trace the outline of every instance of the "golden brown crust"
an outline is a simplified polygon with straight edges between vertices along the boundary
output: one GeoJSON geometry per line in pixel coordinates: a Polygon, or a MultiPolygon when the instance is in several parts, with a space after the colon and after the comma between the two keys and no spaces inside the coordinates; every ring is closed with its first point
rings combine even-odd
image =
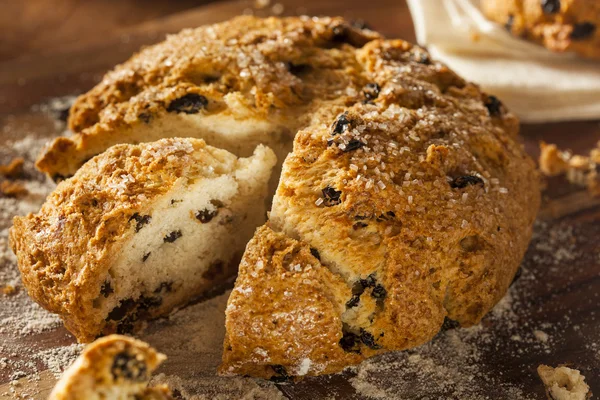
{"type": "Polygon", "coordinates": [[[466,327],[477,323],[506,292],[527,247],[540,201],[538,176],[534,164],[518,141],[516,120],[496,98],[459,79],[443,65],[412,62],[414,48],[404,41],[371,41],[356,54],[379,88],[369,101],[323,110],[314,119],[312,125],[296,134],[293,152],[286,159],[270,217],[270,228],[261,228],[248,246],[227,311],[225,353],[221,371],[278,379],[296,375],[331,373],[379,352],[411,348],[431,339],[438,332],[446,316],[466,327]],[[294,260],[301,273],[284,273],[280,253],[291,252],[293,248],[301,249],[294,260]],[[296,330],[279,329],[270,317],[293,314],[296,330]],[[309,288],[295,291],[308,273],[309,288]],[[323,298],[314,314],[310,298],[323,298]],[[256,268],[258,260],[275,270],[256,268]],[[307,254],[314,248],[321,262],[307,254]],[[301,364],[313,366],[303,372],[301,364]],[[315,348],[306,343],[320,341],[315,348]]]}
{"type": "Polygon", "coordinates": [[[505,26],[512,34],[538,43],[555,52],[573,51],[584,57],[600,59],[600,4],[596,1],[580,0],[485,0],[482,2],[484,13],[491,19],[505,26]]]}
{"type": "Polygon", "coordinates": [[[204,116],[222,114],[242,120],[250,116],[282,125],[295,133],[307,112],[319,108],[319,103],[333,100],[342,102],[347,86],[360,88],[366,83],[355,58],[355,47],[380,36],[372,31],[353,28],[340,18],[269,18],[239,17],[220,24],[185,30],[161,43],[147,48],[107,74],[97,86],[77,99],[70,112],[69,125],[75,136],[68,138],[57,138],[40,157],[37,164],[39,169],[58,179],[72,175],[86,159],[117,143],[127,142],[126,130],[138,125],[151,124],[166,114],[182,112],[198,113],[204,116]],[[177,100],[189,95],[197,104],[183,112],[178,106],[177,100]]]}
{"type": "Polygon", "coordinates": [[[136,225],[135,214],[142,215],[148,214],[153,201],[169,191],[181,176],[208,176],[219,173],[224,160],[232,161],[236,158],[226,151],[213,148],[198,139],[165,139],[157,142],[138,145],[117,145],[86,163],[73,178],[59,184],[43,205],[39,213],[14,218],[14,225],[10,231],[11,246],[17,257],[24,285],[33,299],[47,309],[60,315],[68,329],[75,334],[80,342],[91,342],[102,329],[97,318],[89,318],[90,310],[94,310],[93,301],[99,297],[102,284],[112,263],[119,253],[120,246],[135,233],[136,225]]]}
{"type": "Polygon", "coordinates": [[[172,399],[169,389],[164,386],[145,388],[152,373],[166,358],[163,354],[158,353],[146,343],[122,335],[111,335],[100,339],[87,346],[77,360],[65,373],[54,389],[49,398],[51,400],[104,399],[107,392],[111,394],[111,398],[134,399],[172,399]]]}

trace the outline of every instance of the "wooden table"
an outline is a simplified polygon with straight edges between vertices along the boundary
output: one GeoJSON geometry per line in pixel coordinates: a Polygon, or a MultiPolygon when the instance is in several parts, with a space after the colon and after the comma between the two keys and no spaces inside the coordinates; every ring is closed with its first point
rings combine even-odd
{"type": "MultiPolygon", "coordinates": [[[[258,11],[250,1],[213,2],[188,0],[173,2],[131,0],[118,2],[30,0],[26,2],[3,1],[0,22],[4,32],[0,44],[0,141],[18,138],[21,128],[42,137],[56,135],[50,120],[30,107],[52,97],[77,94],[90,88],[115,64],[124,60],[141,46],[159,41],[168,33],[208,23],[217,22],[250,10],[257,15],[273,15],[273,3],[258,11]]],[[[552,364],[571,363],[585,374],[593,392],[600,396],[600,292],[600,202],[560,179],[551,179],[548,184],[541,218],[546,225],[532,245],[524,262],[526,283],[517,283],[521,296],[512,321],[513,330],[527,327],[551,330],[551,346],[523,346],[498,319],[486,318],[482,324],[496,346],[482,348],[477,362],[482,374],[475,374],[471,383],[489,398],[513,398],[502,390],[504,384],[520,388],[524,397],[543,399],[543,388],[534,371],[539,363],[552,364]],[[548,234],[562,229],[574,229],[576,255],[572,257],[548,259],[547,251],[541,243],[548,234]]],[[[405,2],[397,0],[348,1],[318,0],[284,0],[277,3],[283,6],[283,15],[341,15],[351,19],[362,19],[389,37],[399,37],[414,41],[413,27],[405,2]]],[[[540,139],[562,145],[584,154],[600,139],[600,121],[548,124],[523,125],[522,132],[527,150],[536,158],[540,139]]],[[[296,385],[279,385],[284,396],[295,399],[342,398],[366,398],[349,383],[353,372],[328,377],[308,379],[296,385]]],[[[62,327],[46,332],[16,339],[0,332],[0,358],[7,356],[1,353],[16,344],[42,348],[75,342],[62,327]]],[[[221,349],[216,347],[211,354],[175,357],[160,372],[201,369],[204,377],[211,377],[221,349]]],[[[414,378],[412,390],[388,390],[388,397],[417,398],[462,398],[447,387],[445,395],[422,379],[414,378]]],[[[18,390],[36,388],[36,399],[44,399],[55,381],[51,374],[42,373],[40,382],[24,382],[18,390]]],[[[6,391],[12,371],[10,364],[0,371],[0,394],[6,391]]],[[[381,378],[393,384],[403,376],[403,369],[399,368],[381,378]]],[[[0,315],[12,312],[5,307],[0,293],[0,315]]],[[[151,332],[162,329],[163,323],[149,328],[151,332]]],[[[440,355],[439,362],[444,363],[448,356],[440,355]]]]}

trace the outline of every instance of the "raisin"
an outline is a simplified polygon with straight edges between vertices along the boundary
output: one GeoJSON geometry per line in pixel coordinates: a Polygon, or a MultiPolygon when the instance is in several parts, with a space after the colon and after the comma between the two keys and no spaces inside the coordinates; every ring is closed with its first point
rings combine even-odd
{"type": "Polygon", "coordinates": [[[360,301],[360,295],[353,295],[350,300],[346,303],[346,307],[348,308],[352,308],[358,305],[360,301]]]}
{"type": "Polygon", "coordinates": [[[151,252],[147,252],[149,253],[145,253],[142,258],[142,262],[144,262],[148,259],[151,254],[151,252]]]}
{"type": "Polygon", "coordinates": [[[202,109],[206,108],[208,104],[208,100],[203,96],[199,94],[193,93],[189,93],[175,100],[170,103],[167,109],[168,112],[182,112],[188,114],[193,114],[197,113],[202,109]]]}
{"type": "Polygon", "coordinates": [[[144,311],[145,311],[151,308],[158,307],[162,305],[162,298],[153,296],[151,297],[141,296],[139,300],[138,301],[138,306],[139,310],[144,311]]]}
{"type": "Polygon", "coordinates": [[[480,177],[471,175],[463,175],[465,176],[460,176],[455,178],[450,182],[450,186],[453,188],[464,188],[469,185],[484,185],[484,182],[480,177]]]}
{"type": "Polygon", "coordinates": [[[133,381],[142,382],[148,379],[148,370],[145,362],[136,358],[136,357],[124,351],[115,355],[115,357],[111,368],[111,372],[114,380],[118,380],[120,378],[133,381]]]}
{"type": "Polygon", "coordinates": [[[287,63],[287,68],[289,72],[293,75],[297,76],[302,75],[306,73],[311,69],[310,65],[306,64],[294,64],[290,62],[287,63]]]}
{"type": "Polygon", "coordinates": [[[387,295],[387,291],[381,284],[377,284],[373,289],[371,293],[371,296],[376,299],[381,300],[385,299],[387,295]]]}
{"type": "Polygon", "coordinates": [[[151,216],[149,215],[140,215],[139,213],[135,213],[130,217],[129,221],[135,220],[136,222],[135,231],[136,233],[140,231],[143,227],[145,225],[151,222],[151,216]]]}
{"type": "Polygon", "coordinates": [[[133,310],[135,306],[135,301],[130,298],[125,300],[124,300],[116,307],[112,309],[107,318],[109,320],[118,321],[123,319],[129,312],[133,310]]]}
{"type": "Polygon", "coordinates": [[[373,287],[376,285],[376,280],[374,274],[370,274],[366,279],[362,279],[359,281],[360,283],[364,288],[373,287]]]}
{"type": "Polygon", "coordinates": [[[507,19],[506,23],[504,25],[505,29],[510,32],[512,32],[512,28],[514,24],[514,15],[510,14],[507,19]]]}
{"type": "Polygon", "coordinates": [[[178,231],[173,231],[163,238],[163,241],[166,243],[171,243],[175,242],[178,238],[182,237],[182,233],[181,230],[176,230],[178,231]]]}
{"type": "Polygon", "coordinates": [[[500,100],[496,97],[492,95],[489,95],[485,101],[485,105],[488,110],[490,116],[497,116],[501,115],[501,110],[502,104],[500,100]]]}
{"type": "Polygon", "coordinates": [[[460,327],[460,323],[445,316],[444,321],[440,329],[442,330],[440,331],[446,331],[455,329],[460,327]]]}
{"type": "Polygon", "coordinates": [[[578,23],[573,25],[573,29],[569,37],[574,40],[581,40],[589,38],[593,35],[596,30],[596,26],[592,23],[588,22],[584,22],[582,23],[578,23]]]}
{"type": "Polygon", "coordinates": [[[368,226],[368,224],[363,222],[357,222],[352,225],[353,228],[355,230],[361,229],[368,226]]]}
{"type": "Polygon", "coordinates": [[[360,141],[361,140],[355,139],[351,139],[347,145],[345,145],[345,147],[343,150],[343,152],[347,152],[355,150],[363,146],[365,144],[360,141]]]}
{"type": "Polygon", "coordinates": [[[323,191],[322,192],[326,206],[333,206],[341,203],[341,201],[340,197],[342,192],[336,190],[332,187],[328,186],[321,190],[323,191]]]}
{"type": "Polygon", "coordinates": [[[478,235],[472,235],[464,238],[460,241],[460,245],[463,250],[467,252],[473,252],[479,250],[481,246],[480,240],[478,235]]]}
{"type": "Polygon", "coordinates": [[[310,252],[316,259],[320,261],[321,260],[319,251],[315,248],[311,247],[310,250],[310,252]]]}
{"type": "Polygon", "coordinates": [[[377,346],[374,336],[369,332],[361,328],[360,331],[360,338],[361,342],[365,344],[367,346],[372,349],[379,349],[382,347],[378,345],[377,346]]]}
{"type": "Polygon", "coordinates": [[[152,116],[150,113],[144,112],[142,114],[141,112],[138,116],[139,119],[146,124],[149,124],[152,118],[152,116]]]}
{"type": "Polygon", "coordinates": [[[352,287],[352,294],[355,295],[360,295],[364,292],[365,288],[365,287],[363,284],[362,280],[357,280],[359,281],[355,281],[352,287]]]}
{"type": "Polygon", "coordinates": [[[274,382],[279,383],[286,382],[290,380],[290,377],[287,372],[286,368],[281,365],[271,365],[271,367],[275,373],[276,375],[271,376],[270,380],[274,382]]]}
{"type": "Polygon", "coordinates": [[[364,87],[363,92],[364,95],[367,100],[372,100],[378,97],[378,96],[380,92],[380,86],[376,83],[369,83],[364,87]]]}
{"type": "Polygon", "coordinates": [[[173,389],[172,392],[173,398],[179,400],[185,400],[185,399],[182,394],[180,390],[176,389],[173,389]]]}
{"type": "Polygon", "coordinates": [[[541,6],[544,13],[549,14],[553,14],[559,12],[561,7],[561,3],[560,0],[541,0],[541,6]]]}
{"type": "Polygon", "coordinates": [[[331,40],[335,42],[344,43],[348,42],[349,38],[349,30],[347,26],[343,24],[335,26],[332,29],[332,38],[331,40]]]}
{"type": "Polygon", "coordinates": [[[343,335],[339,342],[339,346],[340,345],[344,351],[354,353],[360,353],[360,340],[359,336],[352,332],[348,330],[345,325],[343,328],[343,335]]]}
{"type": "Polygon", "coordinates": [[[100,293],[106,298],[110,295],[108,294],[114,293],[114,290],[111,285],[110,282],[106,281],[105,281],[101,287],[100,293]]]}
{"type": "Polygon", "coordinates": [[[222,275],[225,268],[225,265],[223,261],[219,260],[214,260],[209,266],[206,271],[202,274],[202,278],[209,280],[213,280],[219,276],[220,275],[222,275]]]}
{"type": "Polygon", "coordinates": [[[211,221],[218,213],[218,210],[211,211],[207,209],[203,209],[205,210],[197,211],[195,215],[196,219],[200,221],[202,223],[207,223],[211,221]]]}
{"type": "Polygon", "coordinates": [[[341,114],[333,124],[332,129],[332,135],[340,134],[348,130],[351,124],[351,121],[347,119],[348,112],[343,112],[345,113],[341,114]]]}

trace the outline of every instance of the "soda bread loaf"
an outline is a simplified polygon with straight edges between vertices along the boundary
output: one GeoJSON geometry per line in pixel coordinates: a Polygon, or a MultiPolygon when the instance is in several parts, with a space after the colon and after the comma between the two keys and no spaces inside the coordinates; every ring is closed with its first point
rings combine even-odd
{"type": "Polygon", "coordinates": [[[539,181],[535,166],[518,141],[518,124],[500,101],[452,74],[446,67],[430,59],[425,51],[400,40],[374,40],[357,50],[357,59],[372,82],[364,100],[345,107],[331,107],[296,135],[293,152],[286,158],[268,224],[259,229],[247,247],[226,311],[226,333],[221,373],[248,375],[280,381],[302,376],[334,373],[375,354],[417,346],[436,336],[446,317],[466,327],[477,323],[504,295],[528,246],[540,200],[539,181]]]}
{"type": "Polygon", "coordinates": [[[147,387],[152,373],[166,358],[163,354],[158,353],[146,343],[122,335],[112,335],[99,339],[86,347],[80,356],[63,375],[49,396],[49,400],[174,400],[167,386],[147,387]]]}
{"type": "Polygon", "coordinates": [[[82,342],[89,342],[102,334],[127,332],[142,320],[166,314],[218,285],[234,275],[245,246],[255,229],[266,220],[264,201],[271,172],[276,160],[271,150],[259,144],[251,157],[239,159],[229,152],[208,146],[200,139],[172,138],[138,145],[117,145],[89,161],[71,178],[61,182],[48,198],[39,213],[15,218],[10,234],[11,245],[17,257],[23,282],[30,296],[45,308],[60,315],[68,329],[82,342]]]}
{"type": "Polygon", "coordinates": [[[57,138],[40,157],[37,163],[38,168],[58,181],[70,176],[89,158],[118,143],[150,142],[165,137],[195,137],[204,139],[209,145],[228,150],[239,156],[247,156],[260,143],[270,146],[282,161],[290,150],[293,137],[300,126],[306,126],[314,111],[329,102],[344,103],[353,100],[367,82],[355,55],[355,48],[380,36],[374,32],[355,28],[339,18],[269,18],[239,17],[223,23],[186,30],[168,37],[164,42],[147,48],[107,74],[97,86],[77,99],[70,111],[69,126],[75,136],[57,138]]]}
{"type": "Polygon", "coordinates": [[[559,52],[572,51],[584,57],[600,59],[600,3],[596,0],[482,0],[483,12],[491,19],[505,26],[507,30],[516,36],[522,37],[540,44],[552,51],[559,52]]]}

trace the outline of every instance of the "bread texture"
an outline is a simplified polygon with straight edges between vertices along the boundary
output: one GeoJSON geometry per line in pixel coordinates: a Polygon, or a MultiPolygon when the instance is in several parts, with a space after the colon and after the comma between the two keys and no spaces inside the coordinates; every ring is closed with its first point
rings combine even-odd
{"type": "Polygon", "coordinates": [[[173,138],[137,145],[117,145],[89,161],[71,178],[61,182],[48,198],[39,213],[15,218],[10,234],[11,245],[17,257],[23,282],[30,296],[48,310],[60,315],[68,329],[82,342],[89,342],[102,334],[128,332],[141,321],[163,315],[205,293],[234,275],[245,246],[255,229],[266,220],[265,198],[272,168],[276,164],[275,154],[269,149],[259,144],[250,158],[238,158],[229,152],[208,146],[202,140],[173,138]]]}
{"type": "Polygon", "coordinates": [[[539,179],[535,166],[518,141],[516,120],[496,98],[485,94],[435,61],[423,50],[399,40],[374,40],[357,50],[357,58],[377,90],[367,101],[323,110],[311,125],[297,133],[292,153],[286,158],[268,224],[259,229],[245,251],[235,287],[228,302],[222,373],[249,375],[279,381],[335,372],[371,356],[391,350],[401,350],[420,345],[438,333],[446,317],[466,327],[476,324],[503,297],[515,274],[529,242],[540,200],[539,179]]]}
{"type": "Polygon", "coordinates": [[[574,52],[584,57],[596,59],[600,59],[600,3],[596,1],[582,0],[482,0],[483,12],[491,19],[505,26],[507,30],[514,35],[538,43],[555,52],[574,52]]]}
{"type": "Polygon", "coordinates": [[[208,144],[230,151],[239,156],[248,156],[259,143],[270,146],[282,161],[290,150],[293,138],[299,127],[306,126],[313,112],[323,104],[333,101],[341,104],[357,95],[366,82],[355,57],[355,47],[381,36],[372,31],[355,28],[340,18],[262,18],[240,17],[218,24],[185,30],[169,37],[162,43],[148,47],[106,75],[96,87],[78,98],[70,110],[69,126],[75,135],[56,139],[43,153],[37,163],[38,168],[58,181],[72,175],[88,159],[115,144],[148,142],[172,136],[203,138],[208,144]]]}
{"type": "Polygon", "coordinates": [[[173,400],[170,390],[165,386],[147,387],[152,373],[166,358],[163,354],[158,353],[146,343],[122,335],[111,335],[100,339],[86,347],[82,353],[74,363],[63,375],[49,396],[50,400],[173,400]]]}

